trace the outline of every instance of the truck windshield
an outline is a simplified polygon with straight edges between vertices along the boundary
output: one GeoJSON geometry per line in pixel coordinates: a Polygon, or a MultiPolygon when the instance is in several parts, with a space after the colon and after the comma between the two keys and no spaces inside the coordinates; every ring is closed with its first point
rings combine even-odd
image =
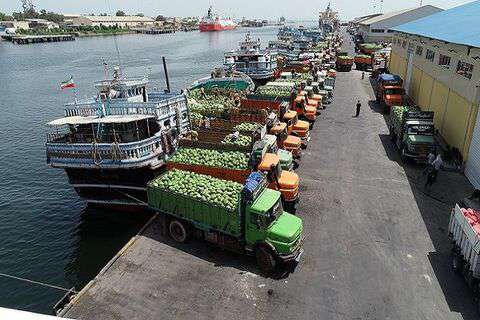
{"type": "Polygon", "coordinates": [[[426,135],[433,136],[434,132],[434,127],[431,125],[411,125],[408,127],[407,134],[410,135],[426,135]]]}
{"type": "Polygon", "coordinates": [[[271,209],[266,212],[266,222],[267,228],[274,222],[275,222],[278,217],[280,216],[283,211],[282,202],[281,204],[280,198],[271,209]]]}
{"type": "Polygon", "coordinates": [[[403,93],[403,89],[399,88],[394,88],[396,89],[385,89],[385,94],[388,95],[402,95],[403,93]]]}

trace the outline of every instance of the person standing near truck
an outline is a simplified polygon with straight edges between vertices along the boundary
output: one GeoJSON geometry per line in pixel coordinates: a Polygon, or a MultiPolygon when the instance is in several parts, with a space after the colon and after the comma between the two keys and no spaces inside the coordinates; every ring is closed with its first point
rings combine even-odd
{"type": "Polygon", "coordinates": [[[432,166],[427,176],[427,180],[425,184],[425,188],[430,187],[431,187],[436,180],[438,175],[438,173],[443,165],[443,161],[440,154],[438,154],[434,161],[433,161],[431,165],[432,166]]]}
{"type": "Polygon", "coordinates": [[[359,117],[361,107],[361,103],[360,100],[357,100],[356,109],[356,113],[355,117],[359,117]]]}

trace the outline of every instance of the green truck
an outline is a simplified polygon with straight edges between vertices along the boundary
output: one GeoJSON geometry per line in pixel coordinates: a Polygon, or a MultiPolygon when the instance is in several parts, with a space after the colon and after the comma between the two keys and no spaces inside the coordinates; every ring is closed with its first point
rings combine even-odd
{"type": "Polygon", "coordinates": [[[266,188],[268,183],[265,176],[258,172],[252,172],[243,185],[235,182],[222,180],[205,175],[179,170],[170,170],[151,181],[147,184],[148,205],[155,211],[159,213],[166,230],[174,240],[180,243],[187,241],[191,237],[202,239],[215,244],[223,248],[240,253],[255,255],[258,265],[263,272],[270,273],[280,264],[297,265],[303,252],[303,224],[300,218],[283,211],[280,192],[266,188]]]}
{"type": "Polygon", "coordinates": [[[389,124],[390,137],[400,151],[401,155],[403,161],[413,160],[417,162],[426,162],[428,154],[435,149],[435,143],[434,134],[435,130],[433,121],[434,113],[427,111],[420,111],[419,109],[406,106],[393,106],[390,113],[390,126],[389,124]]]}

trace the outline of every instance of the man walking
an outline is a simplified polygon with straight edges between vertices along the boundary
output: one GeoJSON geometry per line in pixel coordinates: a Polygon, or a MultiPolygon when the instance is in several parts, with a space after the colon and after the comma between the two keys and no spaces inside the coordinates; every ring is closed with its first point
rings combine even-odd
{"type": "Polygon", "coordinates": [[[430,187],[431,187],[436,180],[438,175],[439,170],[440,170],[443,165],[443,161],[440,154],[439,153],[433,162],[432,162],[430,171],[428,175],[427,176],[427,180],[425,184],[425,188],[430,187]]]}
{"type": "Polygon", "coordinates": [[[359,117],[361,106],[360,100],[357,100],[356,109],[356,113],[355,117],[359,117]]]}

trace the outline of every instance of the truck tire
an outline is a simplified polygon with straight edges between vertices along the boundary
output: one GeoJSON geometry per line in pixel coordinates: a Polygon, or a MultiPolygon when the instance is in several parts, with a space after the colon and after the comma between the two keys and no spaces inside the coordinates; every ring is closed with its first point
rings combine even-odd
{"type": "Polygon", "coordinates": [[[188,237],[188,233],[186,228],[183,223],[177,220],[172,220],[169,225],[169,232],[172,239],[179,243],[185,243],[188,237]]]}
{"type": "Polygon", "coordinates": [[[277,262],[274,255],[271,250],[264,246],[260,246],[256,248],[255,254],[256,260],[259,267],[262,272],[266,273],[270,273],[275,269],[277,262]]]}

